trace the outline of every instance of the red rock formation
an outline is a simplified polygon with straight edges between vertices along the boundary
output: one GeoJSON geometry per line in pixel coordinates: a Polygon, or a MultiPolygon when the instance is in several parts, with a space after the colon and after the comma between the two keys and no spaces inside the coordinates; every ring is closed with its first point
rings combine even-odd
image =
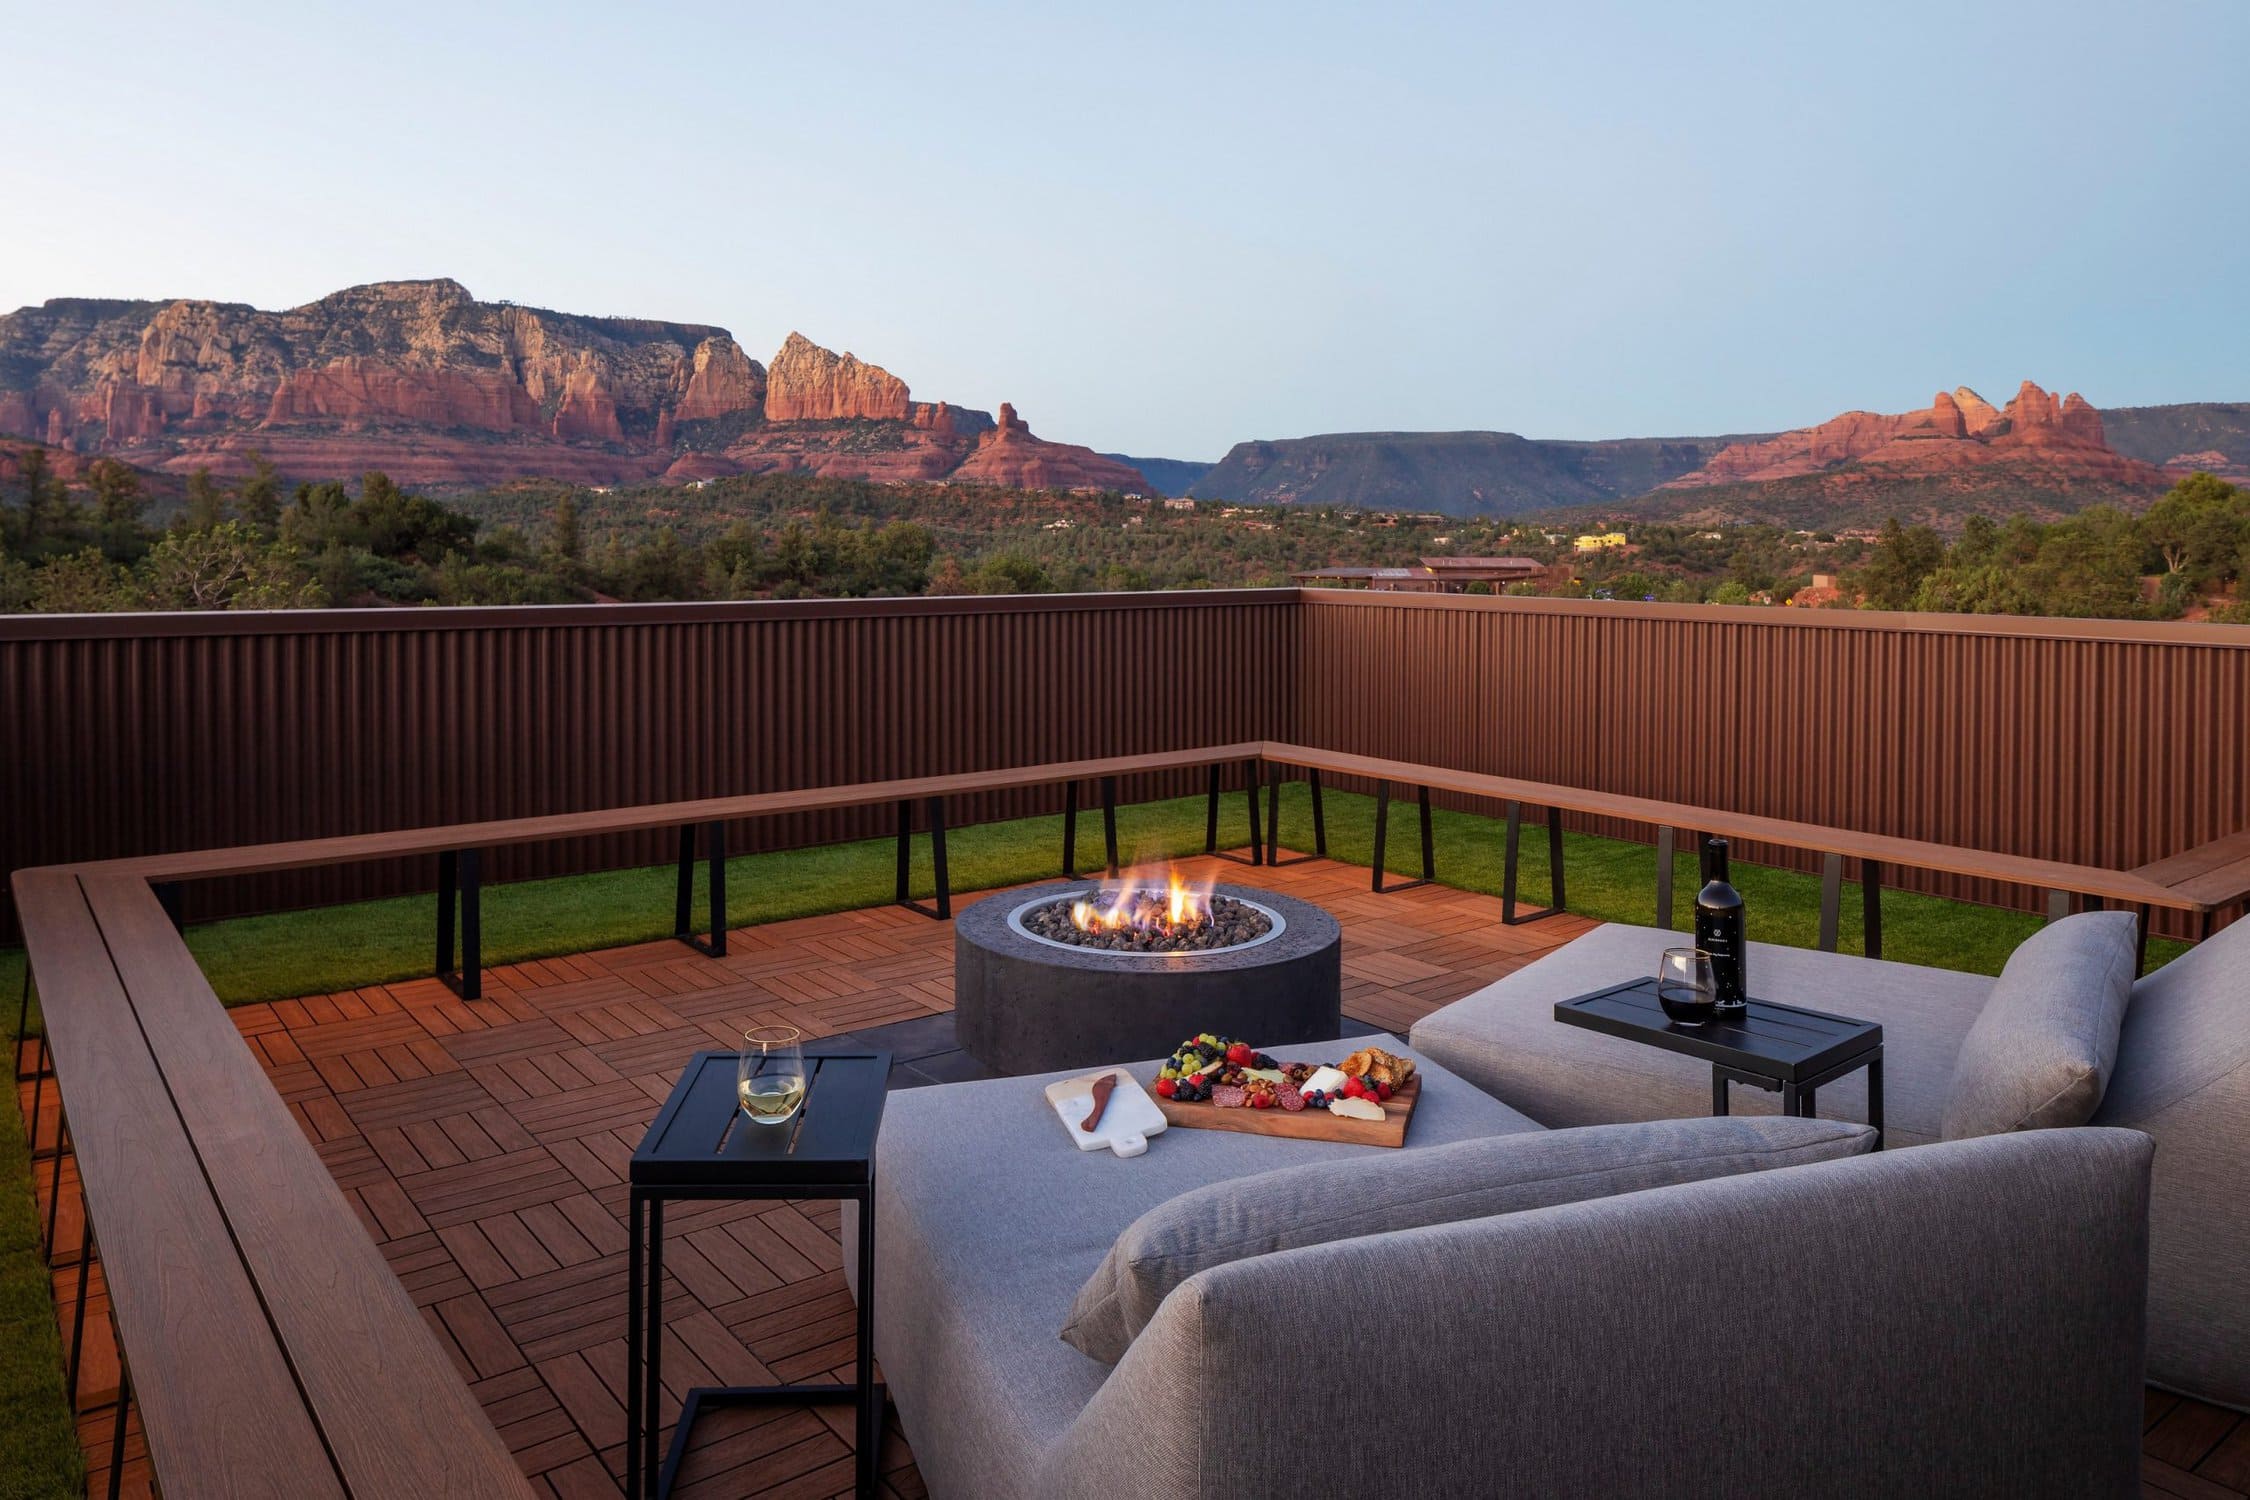
{"type": "Polygon", "coordinates": [[[572,315],[476,300],[455,281],[362,285],[283,312],[201,300],[146,302],[60,299],[0,317],[0,431],[126,457],[148,469],[179,474],[205,464],[224,477],[248,470],[247,451],[261,450],[291,479],[351,478],[372,467],[417,486],[485,484],[539,475],[594,484],[788,469],[884,482],[941,480],[967,465],[969,482],[1146,486],[1137,472],[1085,450],[1040,442],[1013,420],[1003,434],[984,411],[911,399],[906,383],[883,369],[791,335],[768,372],[717,327],[572,315]],[[728,448],[713,454],[709,424],[724,421],[728,448]]]}
{"type": "MultiPolygon", "coordinates": [[[[745,354],[731,338],[722,334],[705,339],[694,351],[686,387],[671,415],[677,422],[715,419],[740,411],[760,411],[766,399],[766,372],[745,354]]],[[[668,440],[660,440],[660,446],[668,446],[668,440]]]]}
{"type": "Polygon", "coordinates": [[[1928,409],[1896,415],[1857,411],[1764,441],[1729,446],[1698,471],[1668,483],[1667,490],[1867,470],[1892,477],[1997,475],[2014,470],[2028,483],[2051,487],[2091,482],[2154,491],[2165,488],[2162,471],[2117,454],[2107,446],[2098,412],[2077,393],[2060,398],[2027,380],[2002,412],[1966,387],[1937,395],[1928,409]]]}
{"type": "Polygon", "coordinates": [[[764,415],[769,422],[829,421],[858,419],[908,421],[912,415],[907,384],[880,367],[864,363],[849,353],[839,356],[792,331],[768,370],[764,415]]]}
{"type": "Polygon", "coordinates": [[[287,374],[274,392],[261,425],[272,428],[306,423],[362,428],[372,425],[404,424],[505,433],[536,429],[540,421],[538,408],[523,387],[501,369],[412,368],[355,356],[287,374]]]}
{"type": "Polygon", "coordinates": [[[957,482],[1013,487],[1073,490],[1092,489],[1147,493],[1153,490],[1146,478],[1136,469],[1081,446],[1052,443],[1035,437],[1007,402],[1000,405],[997,426],[978,440],[977,448],[951,476],[957,482]]]}
{"type": "Polygon", "coordinates": [[[582,354],[577,365],[566,379],[562,399],[551,428],[557,439],[622,443],[624,435],[619,421],[615,399],[590,355],[582,354]]]}

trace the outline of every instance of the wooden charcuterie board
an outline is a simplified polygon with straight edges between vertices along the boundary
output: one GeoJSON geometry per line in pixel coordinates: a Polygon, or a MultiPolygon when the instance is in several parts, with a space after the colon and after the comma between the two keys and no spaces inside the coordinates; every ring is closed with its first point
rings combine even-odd
{"type": "Polygon", "coordinates": [[[1393,1148],[1402,1146],[1421,1088],[1422,1079],[1416,1075],[1382,1104],[1385,1116],[1381,1122],[1354,1119],[1314,1109],[1293,1113],[1279,1109],[1223,1108],[1204,1102],[1181,1104],[1159,1097],[1153,1100],[1169,1124],[1186,1128],[1222,1130],[1274,1137],[1317,1140],[1393,1148]]]}

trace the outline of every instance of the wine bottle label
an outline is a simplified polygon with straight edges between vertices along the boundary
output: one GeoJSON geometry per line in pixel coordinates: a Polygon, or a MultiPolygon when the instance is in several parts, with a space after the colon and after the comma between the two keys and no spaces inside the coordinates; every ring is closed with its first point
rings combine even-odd
{"type": "Polygon", "coordinates": [[[1746,999],[1746,983],[1740,907],[1713,911],[1699,910],[1696,919],[1696,945],[1710,955],[1716,998],[1722,1004],[1740,1003],[1746,999]]]}

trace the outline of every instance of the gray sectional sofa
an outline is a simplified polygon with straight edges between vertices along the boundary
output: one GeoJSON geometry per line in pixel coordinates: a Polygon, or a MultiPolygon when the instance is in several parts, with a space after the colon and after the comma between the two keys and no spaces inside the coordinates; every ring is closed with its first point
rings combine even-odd
{"type": "MultiPolygon", "coordinates": [[[[1224,1216],[1228,1201],[1281,1226],[1351,1211],[1376,1160],[1410,1175],[1419,1154],[1543,1130],[1534,1114],[1570,1092],[1550,1087],[1522,1112],[1425,1058],[1424,1093],[1402,1152],[1183,1129],[1166,1131],[1136,1160],[1070,1149],[1040,1090],[1061,1074],[900,1091],[889,1102],[876,1162],[875,1353],[934,1496],[1163,1500],[1342,1492],[1378,1496],[2123,1495],[2137,1493],[2149,1146],[2135,1131],[2056,1130],[1774,1167],[1523,1209],[1220,1258],[1166,1289],[1111,1366],[1058,1337],[1119,1239],[1138,1247],[1178,1196],[1203,1190],[1191,1221],[1224,1216]],[[1239,1184],[1213,1207],[1212,1184],[1239,1184]]],[[[1332,1044],[1280,1054],[1330,1056],[1332,1044]]]]}
{"type": "MultiPolygon", "coordinates": [[[[2152,1382],[2223,1404],[2250,1410],[2250,920],[2243,919],[2146,978],[2120,980],[2123,1020],[2090,1123],[2142,1130],[2155,1139],[2147,1375],[2152,1382]]],[[[1688,1058],[1554,1022],[1555,1001],[1654,972],[1660,950],[1687,941],[1677,931],[1613,925],[1599,928],[1489,987],[1433,1013],[1412,1030],[1414,1046],[1544,1125],[1558,1127],[1703,1114],[1710,1108],[1710,1067],[1688,1058]]],[[[1764,998],[1875,1020],[1884,1025],[1886,1126],[1890,1145],[1916,1145],[1959,1133],[1965,1095],[1989,1093],[2012,1053],[1988,1045],[1969,1067],[1960,1067],[1963,1047],[1996,989],[1992,979],[1911,965],[1752,943],[1752,991],[1764,998]]],[[[1865,1120],[1864,1073],[1819,1092],[1820,1114],[1865,1120]]],[[[1772,1113],[1776,1097],[1737,1087],[1736,1109],[1772,1113]]],[[[2061,972],[2034,976],[2054,987],[2058,1011],[2080,977],[2061,972]]],[[[2070,917],[2061,927],[2128,923],[2123,913],[2070,917]]]]}

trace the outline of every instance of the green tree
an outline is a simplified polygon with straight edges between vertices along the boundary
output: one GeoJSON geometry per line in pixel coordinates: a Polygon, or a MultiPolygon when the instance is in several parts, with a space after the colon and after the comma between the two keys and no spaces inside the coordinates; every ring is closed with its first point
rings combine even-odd
{"type": "Polygon", "coordinates": [[[187,484],[185,505],[179,523],[187,531],[207,531],[227,520],[224,496],[213,480],[208,467],[199,466],[191,472],[187,484]]]}
{"type": "Polygon", "coordinates": [[[256,449],[246,450],[245,456],[252,465],[252,472],[240,481],[235,493],[237,515],[262,537],[271,537],[278,527],[281,509],[276,468],[256,449]]]}
{"type": "Polygon", "coordinates": [[[558,499],[554,512],[551,541],[552,552],[565,564],[575,566],[582,561],[583,546],[579,506],[574,496],[566,492],[558,499]]]}
{"type": "Polygon", "coordinates": [[[988,595],[1045,593],[1053,591],[1051,580],[1037,562],[1020,552],[1011,550],[995,553],[982,560],[965,581],[969,592],[988,595]]]}
{"type": "Polygon", "coordinates": [[[112,459],[101,459],[91,466],[88,477],[96,495],[95,534],[102,551],[114,562],[130,563],[147,551],[147,533],[141,519],[146,503],[138,470],[112,459]]]}
{"type": "Polygon", "coordinates": [[[150,602],[157,608],[188,610],[308,608],[324,603],[323,591],[294,548],[285,543],[268,543],[246,523],[226,522],[205,531],[175,531],[166,535],[151,551],[141,569],[150,602]]]}
{"type": "Polygon", "coordinates": [[[1904,610],[1912,607],[1923,581],[1945,561],[1945,543],[1932,528],[1922,525],[1904,528],[1895,516],[1887,518],[1873,556],[1860,577],[1860,591],[1867,607],[1889,610],[1904,610]]]}
{"type": "Polygon", "coordinates": [[[18,478],[24,501],[20,541],[25,550],[35,554],[64,547],[77,538],[78,524],[77,507],[64,480],[53,472],[46,449],[35,446],[18,451],[18,478]]]}
{"type": "Polygon", "coordinates": [[[31,608],[43,613],[87,613],[129,610],[144,607],[146,601],[134,585],[131,574],[107,558],[98,547],[89,546],[67,555],[51,558],[33,574],[30,595],[31,608]]]}
{"type": "Polygon", "coordinates": [[[2242,548],[2250,539],[2250,495],[2208,473],[2198,472],[2181,481],[2155,503],[2141,520],[2140,528],[2163,571],[2182,580],[2187,588],[2198,591],[2217,587],[2235,573],[2242,548]]]}

